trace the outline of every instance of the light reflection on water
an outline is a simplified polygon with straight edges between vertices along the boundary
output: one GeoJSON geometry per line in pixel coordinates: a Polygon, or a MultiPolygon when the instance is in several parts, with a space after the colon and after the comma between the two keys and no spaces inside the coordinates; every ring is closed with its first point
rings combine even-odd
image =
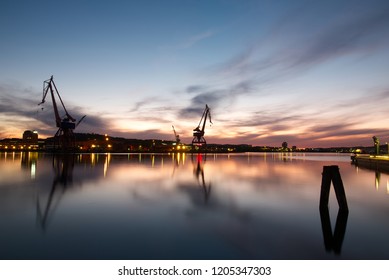
{"type": "Polygon", "coordinates": [[[33,153],[0,153],[0,233],[1,259],[389,259],[387,214],[389,209],[389,175],[355,167],[350,164],[350,156],[337,154],[270,153],[222,154],[101,154],[54,155],[33,153]],[[350,210],[347,216],[338,213],[338,206],[332,189],[328,212],[319,212],[321,173],[324,165],[339,165],[350,210]]]}

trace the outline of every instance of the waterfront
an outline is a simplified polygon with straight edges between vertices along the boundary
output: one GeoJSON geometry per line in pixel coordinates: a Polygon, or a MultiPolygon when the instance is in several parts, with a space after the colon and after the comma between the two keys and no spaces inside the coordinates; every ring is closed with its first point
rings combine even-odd
{"type": "Polygon", "coordinates": [[[1,259],[389,259],[389,246],[387,240],[389,225],[386,215],[389,209],[389,178],[387,174],[351,166],[349,154],[259,153],[233,154],[94,154],[58,155],[35,153],[13,152],[0,154],[0,233],[1,259]],[[329,213],[320,213],[319,205],[322,168],[326,165],[338,165],[344,184],[349,210],[347,215],[338,212],[338,206],[332,188],[330,195],[329,213]],[[326,226],[328,216],[330,220],[331,231],[326,226]]]}

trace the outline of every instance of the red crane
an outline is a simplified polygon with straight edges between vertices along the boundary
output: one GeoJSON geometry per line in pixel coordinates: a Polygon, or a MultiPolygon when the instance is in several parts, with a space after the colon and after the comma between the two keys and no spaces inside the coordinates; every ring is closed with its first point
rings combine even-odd
{"type": "Polygon", "coordinates": [[[76,119],[71,116],[67,110],[64,104],[56,86],[53,79],[52,75],[51,78],[44,81],[43,86],[43,95],[41,103],[37,104],[39,105],[43,104],[49,90],[51,95],[53,106],[55,118],[56,126],[58,129],[54,137],[54,149],[71,150],[75,148],[75,137],[73,131],[85,117],[84,115],[76,124],[76,119]],[[58,97],[65,113],[65,116],[61,118],[58,109],[55,96],[55,92],[58,97]]]}
{"type": "Polygon", "coordinates": [[[210,108],[206,105],[202,116],[200,120],[199,124],[193,131],[193,135],[194,137],[192,141],[192,145],[199,146],[206,145],[206,141],[204,137],[205,129],[205,125],[208,117],[211,124],[212,124],[210,110],[210,108]]]}

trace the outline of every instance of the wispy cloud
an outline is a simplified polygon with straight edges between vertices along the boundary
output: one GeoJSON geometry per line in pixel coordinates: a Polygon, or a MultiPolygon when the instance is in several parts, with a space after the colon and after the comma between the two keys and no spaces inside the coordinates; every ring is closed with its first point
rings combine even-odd
{"type": "Polygon", "coordinates": [[[175,47],[178,49],[185,49],[189,48],[202,41],[214,35],[214,31],[209,30],[202,33],[197,34],[189,37],[175,47]]]}
{"type": "Polygon", "coordinates": [[[366,55],[379,48],[385,48],[389,46],[389,3],[374,9],[369,8],[349,14],[333,13],[336,7],[330,13],[317,16],[322,22],[317,22],[312,19],[312,7],[307,7],[296,12],[292,11],[282,20],[274,24],[269,35],[259,39],[258,43],[250,45],[245,50],[228,61],[217,66],[212,69],[225,77],[238,77],[254,79],[259,84],[279,81],[277,80],[295,76],[313,67],[339,57],[355,54],[366,55]]]}
{"type": "Polygon", "coordinates": [[[211,30],[208,30],[203,32],[192,35],[185,38],[181,41],[175,44],[173,43],[172,45],[166,46],[161,47],[161,49],[166,50],[176,51],[188,49],[193,47],[203,41],[215,35],[215,31],[211,30]]]}
{"type": "Polygon", "coordinates": [[[204,110],[205,104],[207,104],[212,108],[216,108],[223,104],[231,104],[235,98],[239,97],[239,96],[251,93],[254,89],[252,82],[247,80],[230,85],[227,83],[224,87],[214,88],[210,86],[202,85],[192,85],[187,87],[186,92],[187,93],[194,95],[190,100],[190,103],[186,107],[181,109],[178,113],[179,117],[189,118],[197,116],[204,110]]]}
{"type": "MultiPolygon", "coordinates": [[[[2,116],[7,118],[7,127],[13,127],[17,122],[19,127],[23,124],[24,130],[37,129],[41,134],[52,135],[57,129],[55,126],[55,118],[52,104],[50,102],[46,102],[43,106],[38,106],[41,96],[41,92],[15,85],[4,84],[0,86],[0,111],[2,116]],[[20,119],[25,119],[29,121],[20,124],[20,119]]],[[[103,131],[105,128],[109,128],[111,125],[109,119],[108,121],[99,115],[90,114],[79,124],[82,125],[84,131],[95,132],[103,131]]],[[[67,109],[71,115],[77,119],[81,119],[87,110],[86,108],[69,105],[67,109]]],[[[60,114],[64,114],[64,112],[60,110],[60,114]]]]}
{"type": "MultiPolygon", "coordinates": [[[[308,1],[307,6],[288,12],[283,19],[276,22],[265,37],[258,38],[257,43],[249,45],[246,49],[222,63],[210,67],[205,70],[207,83],[190,85],[182,92],[191,96],[188,105],[177,112],[180,117],[190,118],[200,116],[206,103],[213,109],[233,105],[239,97],[265,96],[263,88],[300,76],[313,68],[343,57],[361,57],[389,47],[389,4],[384,2],[379,5],[358,4],[367,8],[339,7],[329,3],[323,12],[308,1]]],[[[239,141],[248,141],[252,143],[264,134],[269,142],[291,139],[299,142],[320,141],[330,138],[365,137],[369,134],[388,135],[382,129],[374,127],[367,129],[359,125],[353,113],[363,104],[372,108],[389,97],[386,90],[351,99],[344,99],[341,95],[318,107],[313,117],[308,103],[298,99],[298,106],[282,102],[282,92],[278,92],[280,98],[275,97],[274,101],[283,108],[266,109],[262,107],[261,111],[243,113],[243,118],[231,120],[227,115],[219,116],[219,121],[227,129],[239,131],[239,141]],[[327,115],[337,120],[336,126],[328,122],[327,115]],[[296,128],[305,135],[296,135],[296,128]],[[254,133],[247,132],[250,127],[254,133]]],[[[373,112],[367,111],[365,119],[371,118],[373,112]]]]}

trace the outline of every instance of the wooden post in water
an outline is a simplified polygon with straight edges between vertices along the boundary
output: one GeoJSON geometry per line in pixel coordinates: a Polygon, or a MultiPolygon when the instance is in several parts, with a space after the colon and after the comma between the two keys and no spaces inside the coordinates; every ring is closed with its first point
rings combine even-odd
{"type": "Polygon", "coordinates": [[[320,204],[320,208],[328,207],[331,182],[333,183],[336,196],[340,210],[348,210],[347,201],[343,184],[339,170],[339,168],[336,164],[331,166],[323,166],[322,181],[321,187],[320,204]]]}
{"type": "Polygon", "coordinates": [[[347,201],[343,184],[340,174],[338,166],[335,165],[331,166],[323,166],[322,181],[321,187],[320,204],[320,214],[323,234],[325,247],[327,251],[334,250],[335,254],[340,254],[343,240],[345,234],[348,216],[348,208],[347,201]],[[331,182],[333,183],[337,200],[339,207],[334,233],[332,232],[331,225],[330,216],[328,208],[330,190],[331,186],[331,182]]]}

